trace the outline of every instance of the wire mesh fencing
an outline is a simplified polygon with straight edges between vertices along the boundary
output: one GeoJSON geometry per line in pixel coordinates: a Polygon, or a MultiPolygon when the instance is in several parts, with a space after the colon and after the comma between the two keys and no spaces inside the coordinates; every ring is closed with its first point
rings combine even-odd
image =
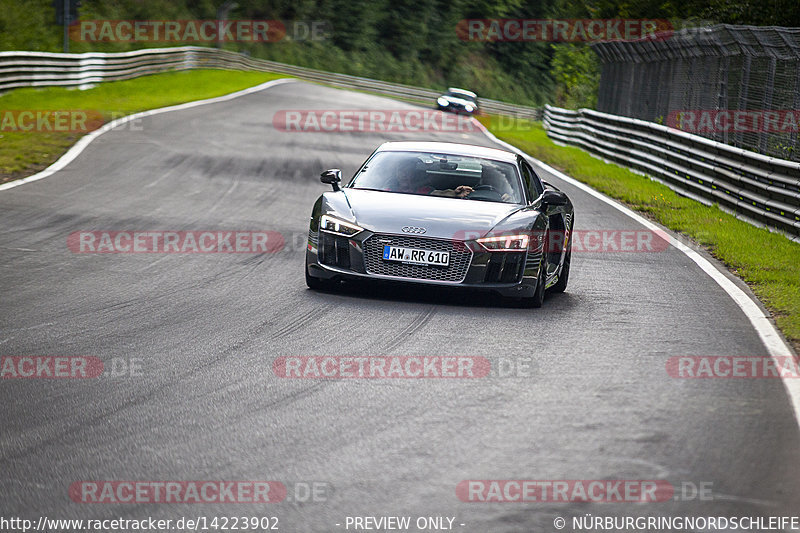
{"type": "Polygon", "coordinates": [[[792,28],[717,25],[708,27],[685,29],[658,40],[601,42],[593,45],[602,63],[598,100],[598,111],[664,124],[720,142],[778,158],[800,161],[798,138],[800,131],[800,28],[792,28]]]}

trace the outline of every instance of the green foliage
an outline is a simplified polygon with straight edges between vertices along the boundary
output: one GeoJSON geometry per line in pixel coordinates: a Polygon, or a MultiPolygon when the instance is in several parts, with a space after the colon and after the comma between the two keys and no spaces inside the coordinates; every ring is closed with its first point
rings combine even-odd
{"type": "Polygon", "coordinates": [[[55,24],[55,13],[51,5],[51,0],[29,0],[25,2],[17,0],[0,0],[0,50],[35,50],[60,51],[63,37],[63,30],[55,24]]]}
{"type": "MultiPolygon", "coordinates": [[[[454,85],[469,88],[484,97],[535,105],[554,102],[569,107],[594,107],[600,68],[590,46],[558,43],[528,42],[472,42],[461,40],[455,30],[459,21],[471,18],[653,18],[671,19],[676,26],[708,21],[753,24],[800,26],[800,2],[794,0],[562,0],[369,0],[238,0],[228,19],[325,20],[333,28],[328,40],[319,42],[285,40],[277,43],[225,43],[226,49],[248,52],[253,56],[355,75],[439,89],[454,85]]],[[[51,0],[0,0],[0,50],[61,51],[62,29],[54,23],[55,15],[51,0]]],[[[214,19],[224,0],[82,0],[81,20],[169,20],[214,19]]],[[[71,52],[120,51],[147,46],[172,46],[176,43],[70,42],[71,52]]]]}
{"type": "Polygon", "coordinates": [[[556,105],[569,108],[595,108],[597,101],[597,94],[600,75],[599,64],[595,54],[587,44],[560,44],[552,46],[554,52],[551,63],[551,74],[558,88],[556,92],[556,105]]]}

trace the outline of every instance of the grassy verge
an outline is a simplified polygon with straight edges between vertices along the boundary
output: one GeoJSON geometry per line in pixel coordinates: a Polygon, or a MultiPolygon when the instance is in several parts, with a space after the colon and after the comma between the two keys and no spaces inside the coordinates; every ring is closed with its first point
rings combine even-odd
{"type": "MultiPolygon", "coordinates": [[[[84,90],[61,88],[26,88],[10,91],[0,96],[0,109],[4,112],[12,110],[54,111],[67,110],[81,110],[99,113],[104,122],[140,111],[224,95],[274,79],[287,76],[273,73],[213,70],[196,70],[192,71],[162,73],[124,81],[102,83],[92,89],[84,90]]],[[[0,183],[18,179],[35,173],[45,168],[55,161],[86,132],[48,131],[7,131],[13,128],[7,124],[0,128],[0,183]]]]}
{"type": "Polygon", "coordinates": [[[757,228],[735,218],[716,207],[709,207],[678,195],[666,186],[645,178],[617,165],[604,163],[578,148],[557,146],[548,138],[540,123],[532,123],[529,128],[517,128],[513,131],[493,131],[497,137],[518,147],[535,158],[542,160],[575,178],[645,214],[667,227],[688,236],[705,247],[751,287],[753,291],[771,311],[779,327],[796,348],[800,352],[800,244],[791,241],[781,235],[757,228]]]}

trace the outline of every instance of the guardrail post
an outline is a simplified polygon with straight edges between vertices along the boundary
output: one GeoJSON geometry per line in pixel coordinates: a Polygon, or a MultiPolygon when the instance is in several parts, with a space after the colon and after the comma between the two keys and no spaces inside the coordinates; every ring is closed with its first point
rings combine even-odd
{"type": "MultiPolygon", "coordinates": [[[[769,60],[767,71],[767,80],[765,86],[764,102],[762,108],[764,110],[769,110],[772,106],[776,68],[776,59],[772,56],[769,60]]],[[[768,153],[768,144],[769,132],[764,130],[757,133],[759,141],[758,144],[762,153],[768,153]]]]}
{"type": "MultiPolygon", "coordinates": [[[[743,59],[741,85],[739,97],[738,109],[743,110],[748,109],[747,101],[748,97],[748,89],[750,81],[751,65],[752,58],[747,54],[743,59]]],[[[734,137],[735,137],[734,145],[740,147],[743,145],[743,131],[737,131],[734,137]]]]}

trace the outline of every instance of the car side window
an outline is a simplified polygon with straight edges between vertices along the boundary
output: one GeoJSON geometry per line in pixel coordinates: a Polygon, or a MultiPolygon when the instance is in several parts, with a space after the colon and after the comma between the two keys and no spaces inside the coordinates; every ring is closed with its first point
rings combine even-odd
{"type": "Polygon", "coordinates": [[[539,178],[527,162],[521,159],[521,167],[524,181],[529,193],[531,202],[542,194],[544,189],[539,178]]]}

